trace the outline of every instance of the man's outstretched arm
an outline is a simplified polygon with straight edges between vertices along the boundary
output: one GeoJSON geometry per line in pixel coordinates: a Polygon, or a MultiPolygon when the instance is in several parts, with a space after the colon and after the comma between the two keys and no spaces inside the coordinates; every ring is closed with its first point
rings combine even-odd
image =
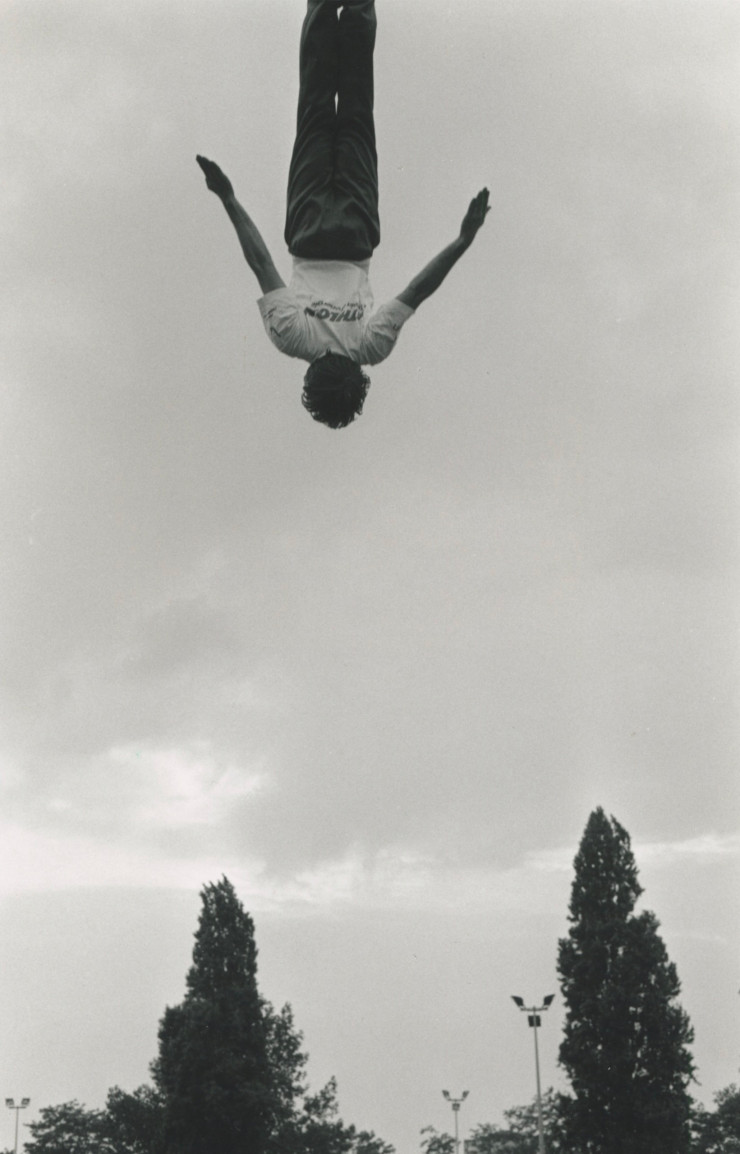
{"type": "Polygon", "coordinates": [[[489,189],[482,189],[472,201],[462,223],[459,236],[430,262],[410,283],[397,299],[410,307],[415,309],[437,290],[451,269],[471,245],[477,233],[483,224],[489,209],[489,189]]]}
{"type": "Polygon", "coordinates": [[[249,266],[256,275],[263,293],[267,293],[275,289],[285,287],[284,282],[277,271],[269,251],[258,229],[245,210],[236,199],[232,184],[217,164],[202,156],[197,156],[196,159],[206,178],[207,187],[219,197],[235,229],[243,252],[249,266]]]}

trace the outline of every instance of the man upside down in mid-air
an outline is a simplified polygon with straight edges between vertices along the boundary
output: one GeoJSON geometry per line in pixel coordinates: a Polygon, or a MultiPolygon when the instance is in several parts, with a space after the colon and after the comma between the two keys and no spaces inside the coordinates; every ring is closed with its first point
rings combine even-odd
{"type": "Polygon", "coordinates": [[[371,257],[380,240],[377,162],[373,111],[374,99],[373,55],[376,31],[375,0],[309,0],[300,44],[300,85],[296,137],[289,174],[285,239],[294,264],[290,286],[284,283],[255,224],[237,200],[231,183],[216,163],[198,155],[208,188],[220,198],[234,226],[246,259],[264,293],[258,303],[268,335],[282,353],[308,361],[301,401],[313,417],[333,428],[343,428],[361,413],[370,381],[360,366],[377,364],[389,355],[406,320],[437,288],[474,239],[488,212],[489,190],[483,189],[471,202],[457,238],[439,253],[399,295],[374,311],[368,274],[371,257]]]}

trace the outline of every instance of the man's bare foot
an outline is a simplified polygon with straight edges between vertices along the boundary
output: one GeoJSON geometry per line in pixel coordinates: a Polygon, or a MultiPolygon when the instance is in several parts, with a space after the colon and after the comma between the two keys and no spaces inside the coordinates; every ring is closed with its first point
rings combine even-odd
{"type": "Polygon", "coordinates": [[[233,187],[230,181],[225,175],[216,163],[198,154],[196,158],[198,164],[205,175],[207,187],[218,196],[223,199],[233,196],[233,187]]]}

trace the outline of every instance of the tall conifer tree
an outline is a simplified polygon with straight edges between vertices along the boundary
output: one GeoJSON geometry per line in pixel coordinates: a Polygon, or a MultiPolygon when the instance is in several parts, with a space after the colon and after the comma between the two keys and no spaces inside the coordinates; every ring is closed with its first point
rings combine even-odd
{"type": "Polygon", "coordinates": [[[202,907],[185,998],[179,1006],[166,1008],[159,1029],[159,1055],[151,1070],[164,1102],[164,1131],[167,1154],[262,1154],[266,1150],[275,1103],[268,1053],[266,1024],[256,979],[257,952],[252,919],[242,906],[227,878],[207,886],[201,891],[202,907]]]}
{"type": "Polygon", "coordinates": [[[633,913],[636,902],[642,891],[628,833],[600,808],[591,813],[576,859],[569,914],[571,926],[568,936],[560,941],[558,966],[567,1014],[559,1058],[570,1079],[575,1096],[568,1110],[568,1126],[572,1148],[580,1154],[685,1154],[689,1149],[690,1098],[686,1090],[695,1069],[688,1047],[694,1038],[688,1017],[675,1001],[681,988],[675,966],[670,962],[653,913],[633,913]]]}

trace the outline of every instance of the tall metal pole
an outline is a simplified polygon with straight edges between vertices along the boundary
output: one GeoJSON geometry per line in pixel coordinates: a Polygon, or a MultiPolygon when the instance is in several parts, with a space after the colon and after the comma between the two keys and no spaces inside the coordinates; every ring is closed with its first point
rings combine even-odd
{"type": "Polygon", "coordinates": [[[548,995],[543,1000],[542,1006],[527,1007],[521,997],[511,996],[518,1008],[528,1014],[528,1025],[534,1029],[534,1040],[536,1075],[536,1095],[538,1126],[538,1146],[539,1154],[547,1154],[545,1145],[540,1072],[538,1040],[538,1030],[540,1023],[539,1013],[548,1010],[554,999],[554,995],[548,995]]]}
{"type": "Polygon", "coordinates": [[[469,1091],[463,1091],[460,1098],[453,1098],[447,1090],[442,1090],[443,1096],[450,1103],[453,1111],[454,1121],[454,1148],[455,1154],[459,1154],[459,1131],[458,1116],[461,1104],[464,1102],[468,1095],[469,1091]]]}
{"type": "Polygon", "coordinates": [[[534,1039],[536,1074],[537,1106],[538,1118],[539,1146],[539,1154],[546,1154],[545,1148],[542,1105],[538,1042],[538,1015],[534,1014],[534,1039]]]}
{"type": "Polygon", "coordinates": [[[5,1098],[6,1107],[15,1111],[15,1132],[14,1153],[18,1154],[19,1124],[19,1114],[21,1110],[27,1107],[30,1103],[30,1098],[22,1098],[17,1106],[13,1098],[5,1098]]]}

